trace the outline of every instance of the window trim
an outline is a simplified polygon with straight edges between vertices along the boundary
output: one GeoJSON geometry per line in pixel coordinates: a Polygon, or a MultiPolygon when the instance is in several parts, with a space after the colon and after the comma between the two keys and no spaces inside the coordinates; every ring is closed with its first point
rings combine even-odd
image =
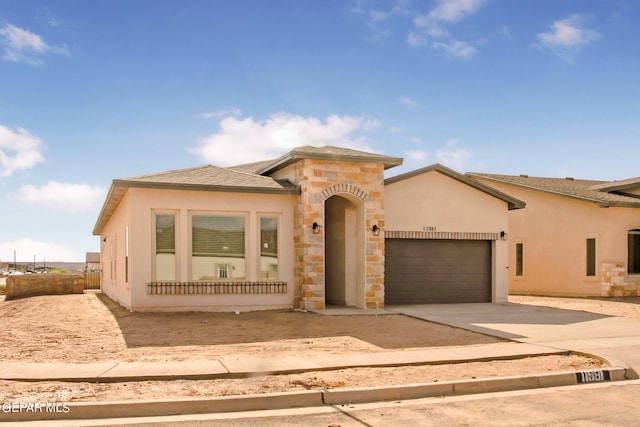
{"type": "MultiPolygon", "coordinates": [[[[627,243],[627,262],[626,275],[636,277],[640,276],[640,250],[638,254],[635,254],[637,258],[634,262],[638,264],[637,266],[639,270],[631,272],[631,254],[629,250],[631,245],[630,244],[630,235],[635,235],[640,236],[640,226],[629,227],[626,231],[627,243]]],[[[638,236],[637,239],[640,239],[638,236]]]]}
{"type": "Polygon", "coordinates": [[[282,237],[281,227],[282,221],[282,214],[274,212],[258,212],[256,216],[257,240],[257,246],[255,250],[256,254],[256,261],[258,280],[275,281],[280,280],[280,262],[282,254],[281,253],[282,243],[281,245],[282,237]],[[273,278],[262,279],[261,275],[262,273],[261,269],[262,253],[262,218],[272,218],[276,220],[276,245],[277,277],[273,278]]]}
{"type": "Polygon", "coordinates": [[[174,272],[175,272],[173,281],[178,281],[180,276],[179,271],[179,253],[180,251],[179,246],[180,212],[179,210],[165,209],[151,209],[151,220],[152,224],[151,233],[151,254],[152,254],[151,267],[152,277],[153,281],[158,281],[157,276],[157,257],[158,253],[156,244],[157,234],[156,221],[158,215],[173,215],[174,219],[174,272]]]}
{"type": "Polygon", "coordinates": [[[598,277],[598,240],[596,235],[587,235],[585,239],[585,258],[584,256],[585,264],[585,268],[584,272],[586,278],[591,279],[598,277]],[[590,266],[590,251],[589,244],[590,241],[593,241],[593,266],[590,266]],[[592,275],[591,273],[590,267],[594,269],[592,275]]]}
{"type": "Polygon", "coordinates": [[[514,275],[516,279],[521,279],[525,277],[525,251],[524,242],[515,242],[515,266],[514,271],[515,269],[514,275]],[[519,250],[520,247],[520,252],[519,250]]]}

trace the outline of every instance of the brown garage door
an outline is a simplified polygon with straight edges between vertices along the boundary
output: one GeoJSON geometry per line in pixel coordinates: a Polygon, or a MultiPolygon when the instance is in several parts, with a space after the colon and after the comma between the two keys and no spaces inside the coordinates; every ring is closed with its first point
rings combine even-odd
{"type": "Polygon", "coordinates": [[[491,302],[491,241],[445,240],[385,239],[385,303],[391,305],[398,304],[470,303],[483,302],[491,302]]]}

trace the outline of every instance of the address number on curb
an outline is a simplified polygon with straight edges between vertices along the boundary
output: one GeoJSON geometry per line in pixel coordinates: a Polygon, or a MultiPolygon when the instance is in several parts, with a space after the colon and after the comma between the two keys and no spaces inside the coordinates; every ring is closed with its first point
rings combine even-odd
{"type": "Polygon", "coordinates": [[[609,371],[597,370],[592,371],[585,371],[576,373],[578,383],[586,383],[595,382],[610,381],[610,375],[609,371]]]}

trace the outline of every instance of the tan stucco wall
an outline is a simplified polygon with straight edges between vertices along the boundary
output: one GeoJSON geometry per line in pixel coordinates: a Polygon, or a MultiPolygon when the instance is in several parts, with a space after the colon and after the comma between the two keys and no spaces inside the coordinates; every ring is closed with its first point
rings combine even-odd
{"type": "MultiPolygon", "coordinates": [[[[385,219],[386,231],[426,231],[468,233],[491,233],[498,234],[502,231],[508,232],[508,208],[507,203],[436,171],[431,171],[389,184],[385,188],[385,219]]],[[[505,302],[508,297],[508,242],[500,240],[492,240],[492,302],[505,302]]]]}
{"type": "Polygon", "coordinates": [[[130,283],[126,282],[124,265],[125,247],[125,233],[126,227],[131,225],[131,201],[130,194],[126,193],[110,220],[102,232],[100,237],[102,280],[102,291],[118,302],[126,307],[131,307],[132,299],[130,288],[130,283]]]}
{"type": "Polygon", "coordinates": [[[627,253],[627,233],[629,229],[640,227],[640,209],[616,207],[601,208],[598,204],[544,192],[478,178],[478,180],[526,202],[526,209],[510,211],[509,220],[510,293],[567,296],[605,296],[612,292],[611,286],[639,287],[640,277],[626,276],[627,253]],[[596,238],[596,276],[586,276],[586,238],[596,238]],[[524,276],[515,277],[515,246],[518,242],[524,244],[524,276]]]}
{"type": "MultiPolygon", "coordinates": [[[[220,310],[248,310],[292,307],[293,295],[293,205],[295,196],[259,194],[130,188],[116,213],[105,229],[107,235],[116,233],[122,244],[118,251],[117,283],[103,287],[105,292],[125,305],[139,311],[150,310],[220,310]],[[262,213],[279,217],[279,280],[289,283],[287,294],[165,295],[147,295],[147,284],[155,279],[154,251],[153,242],[155,230],[153,226],[155,213],[174,213],[176,217],[176,281],[187,282],[191,280],[190,262],[190,217],[193,213],[245,215],[247,219],[245,223],[247,281],[259,281],[260,256],[259,249],[260,240],[259,217],[262,213]],[[127,299],[119,289],[127,290],[127,285],[124,281],[124,228],[129,225],[129,254],[131,299],[127,299]]],[[[106,278],[108,265],[103,261],[106,278]]]]}

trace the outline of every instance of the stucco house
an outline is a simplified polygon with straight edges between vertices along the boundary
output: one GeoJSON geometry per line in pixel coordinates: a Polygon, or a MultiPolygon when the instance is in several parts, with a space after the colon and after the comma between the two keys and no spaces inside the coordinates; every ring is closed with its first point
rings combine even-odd
{"type": "Polygon", "coordinates": [[[278,159],[224,168],[208,165],[113,181],[92,233],[101,237],[102,291],[126,307],[139,311],[164,310],[206,310],[219,311],[288,308],[323,309],[327,303],[375,310],[385,306],[385,290],[393,303],[471,301],[506,301],[508,288],[506,238],[508,210],[524,207],[523,202],[439,165],[384,180],[384,170],[400,165],[403,159],[343,148],[305,146],[294,149],[278,159]],[[428,250],[426,241],[449,247],[438,274],[419,263],[406,263],[406,254],[428,250]],[[437,288],[448,288],[470,258],[478,257],[474,265],[484,265],[482,279],[471,278],[453,292],[437,288]],[[403,286],[406,274],[440,283],[425,292],[403,286]],[[483,242],[484,250],[469,249],[462,242],[483,242]]]}
{"type": "Polygon", "coordinates": [[[522,294],[569,296],[640,296],[640,178],[609,182],[566,178],[549,178],[470,173],[469,177],[527,202],[527,209],[509,212],[509,255],[510,261],[509,280],[511,293],[522,294]]]}

